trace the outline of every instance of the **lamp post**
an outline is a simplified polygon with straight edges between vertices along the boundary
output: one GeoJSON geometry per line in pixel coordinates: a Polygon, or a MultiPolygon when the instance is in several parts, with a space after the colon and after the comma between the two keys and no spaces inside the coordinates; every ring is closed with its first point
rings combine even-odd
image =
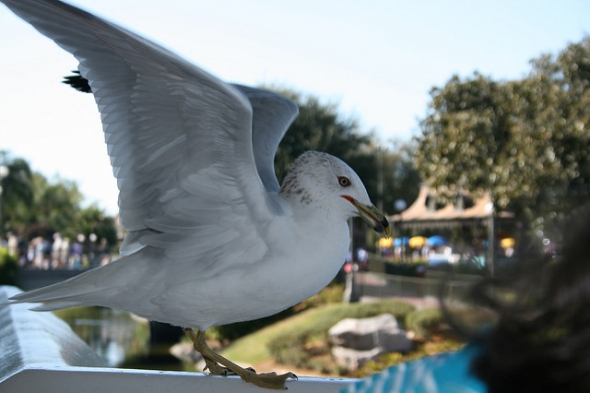
{"type": "Polygon", "coordinates": [[[402,227],[402,220],[403,222],[402,212],[406,209],[407,205],[407,203],[402,199],[397,199],[394,203],[394,207],[397,212],[398,210],[399,216],[400,218],[398,223],[399,229],[399,233],[401,252],[400,256],[401,262],[405,262],[405,246],[403,238],[402,227]]]}
{"type": "Polygon", "coordinates": [[[485,211],[489,214],[488,219],[487,228],[488,226],[488,246],[486,262],[488,266],[489,272],[491,277],[494,277],[495,269],[495,249],[496,245],[495,228],[495,211],[493,202],[489,202],[485,207],[485,211]]]}
{"type": "Polygon", "coordinates": [[[5,165],[0,165],[0,243],[3,242],[4,236],[4,207],[3,190],[4,192],[3,184],[3,180],[8,176],[10,172],[9,168],[5,165]]]}
{"type": "Polygon", "coordinates": [[[360,297],[356,283],[355,278],[354,251],[354,234],[353,227],[354,223],[352,218],[349,219],[350,239],[350,249],[349,251],[351,256],[350,265],[350,271],[346,273],[345,282],[345,289],[343,295],[343,301],[347,303],[354,303],[359,301],[360,297]]]}

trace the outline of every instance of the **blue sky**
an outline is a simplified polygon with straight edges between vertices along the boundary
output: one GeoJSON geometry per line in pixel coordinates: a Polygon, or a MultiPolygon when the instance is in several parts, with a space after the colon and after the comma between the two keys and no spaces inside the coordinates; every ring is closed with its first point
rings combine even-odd
{"type": "MultiPolygon", "coordinates": [[[[476,70],[497,79],[513,79],[521,77],[529,71],[529,60],[543,53],[555,53],[590,33],[590,1],[393,1],[301,0],[297,1],[227,0],[208,1],[189,0],[81,0],[72,3],[123,25],[168,47],[224,80],[251,85],[276,84],[319,96],[327,102],[338,103],[342,115],[358,117],[363,130],[375,132],[385,146],[391,146],[391,140],[407,140],[418,133],[418,121],[426,112],[430,87],[441,86],[454,74],[469,76],[476,70]]],[[[50,177],[57,175],[77,181],[88,202],[96,202],[113,215],[117,212],[117,190],[106,152],[98,114],[92,97],[74,91],[59,83],[63,75],[76,68],[76,60],[0,5],[0,148],[29,161],[34,169],[50,177]]]]}

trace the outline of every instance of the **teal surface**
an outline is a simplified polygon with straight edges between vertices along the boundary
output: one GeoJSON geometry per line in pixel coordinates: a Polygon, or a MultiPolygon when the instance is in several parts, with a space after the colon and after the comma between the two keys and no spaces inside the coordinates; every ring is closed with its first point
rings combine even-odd
{"type": "Polygon", "coordinates": [[[402,364],[386,369],[379,373],[368,377],[344,389],[339,393],[464,393],[486,393],[486,388],[484,384],[469,374],[469,364],[478,351],[477,347],[470,345],[460,351],[433,356],[402,364]]]}

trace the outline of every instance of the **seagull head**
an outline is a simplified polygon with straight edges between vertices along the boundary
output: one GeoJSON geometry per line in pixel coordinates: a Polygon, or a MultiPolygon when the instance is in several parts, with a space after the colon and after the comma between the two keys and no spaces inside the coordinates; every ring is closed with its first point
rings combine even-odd
{"type": "Polygon", "coordinates": [[[309,151],[297,158],[290,169],[283,183],[281,193],[288,198],[296,201],[300,204],[312,205],[334,211],[342,215],[345,220],[354,216],[359,216],[364,220],[376,231],[383,234],[387,237],[391,237],[391,229],[385,216],[373,205],[359,176],[343,161],[326,153],[309,151]]]}

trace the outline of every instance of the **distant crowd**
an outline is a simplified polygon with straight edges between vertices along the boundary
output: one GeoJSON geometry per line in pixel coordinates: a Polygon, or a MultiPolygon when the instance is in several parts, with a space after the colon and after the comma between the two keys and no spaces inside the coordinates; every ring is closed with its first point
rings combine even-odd
{"type": "Polygon", "coordinates": [[[67,237],[62,237],[60,233],[55,233],[52,238],[36,237],[29,241],[20,238],[12,233],[8,233],[4,241],[9,253],[17,257],[19,267],[23,268],[47,270],[52,269],[83,269],[106,264],[111,261],[110,248],[105,238],[98,240],[95,235],[90,235],[88,239],[83,235],[78,235],[73,242],[67,237]]]}

